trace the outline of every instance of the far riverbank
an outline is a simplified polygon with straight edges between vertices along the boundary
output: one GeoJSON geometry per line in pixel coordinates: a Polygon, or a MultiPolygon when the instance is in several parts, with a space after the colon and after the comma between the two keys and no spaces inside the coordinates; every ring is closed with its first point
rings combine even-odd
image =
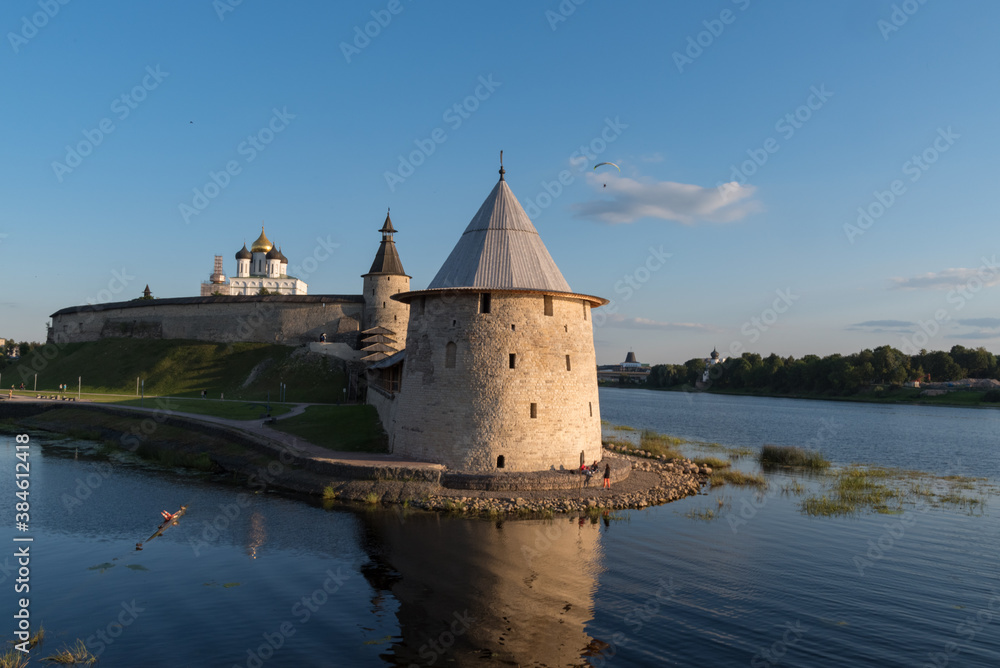
{"type": "Polygon", "coordinates": [[[632,390],[647,390],[661,392],[686,393],[731,396],[762,397],[788,399],[799,399],[819,401],[909,405],[916,406],[930,406],[995,409],[1000,408],[1000,403],[983,401],[986,391],[959,390],[936,396],[920,396],[921,390],[908,388],[891,388],[844,396],[819,393],[782,393],[759,390],[715,389],[694,389],[689,386],[676,386],[665,388],[657,388],[640,385],[618,385],[602,384],[601,388],[632,390]]]}

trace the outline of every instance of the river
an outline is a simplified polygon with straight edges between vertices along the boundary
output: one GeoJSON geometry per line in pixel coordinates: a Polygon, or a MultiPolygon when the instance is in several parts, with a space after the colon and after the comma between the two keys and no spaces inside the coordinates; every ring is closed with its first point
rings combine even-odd
{"type": "MultiPolygon", "coordinates": [[[[919,503],[907,505],[902,513],[810,518],[798,508],[803,496],[779,491],[795,481],[814,491],[825,483],[815,476],[770,471],[768,492],[725,486],[664,506],[601,518],[524,521],[472,520],[394,509],[334,506],[236,487],[223,477],[162,469],[120,458],[108,461],[93,443],[30,432],[30,530],[14,530],[16,453],[13,433],[0,435],[6,513],[0,540],[9,546],[0,562],[3,609],[10,621],[27,595],[31,620],[46,627],[45,643],[31,653],[34,661],[82,638],[104,666],[499,666],[503,665],[736,666],[1000,666],[1000,525],[995,516],[996,489],[976,483],[977,506],[919,503]],[[154,530],[160,510],[182,506],[189,508],[181,522],[136,551],[154,530]],[[30,594],[16,594],[16,547],[30,545],[30,594]],[[719,508],[712,521],[695,518],[696,511],[719,508]]],[[[610,423],[755,449],[765,443],[817,447],[838,465],[856,462],[924,470],[940,475],[986,476],[991,487],[1000,479],[997,451],[1000,411],[845,403],[601,389],[602,417],[610,423]]],[[[751,459],[741,459],[739,468],[757,470],[751,459]]]]}

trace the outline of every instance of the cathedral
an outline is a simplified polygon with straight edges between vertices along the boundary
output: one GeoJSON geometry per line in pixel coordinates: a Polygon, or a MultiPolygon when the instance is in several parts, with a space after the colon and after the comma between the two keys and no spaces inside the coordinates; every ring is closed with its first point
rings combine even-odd
{"type": "Polygon", "coordinates": [[[266,237],[263,226],[260,235],[248,250],[245,243],[235,256],[237,263],[237,272],[235,277],[228,281],[224,273],[222,256],[215,256],[214,269],[209,281],[201,284],[201,296],[224,295],[258,295],[263,290],[270,294],[291,295],[307,295],[307,284],[303,281],[287,274],[288,261],[279,248],[266,237]]]}

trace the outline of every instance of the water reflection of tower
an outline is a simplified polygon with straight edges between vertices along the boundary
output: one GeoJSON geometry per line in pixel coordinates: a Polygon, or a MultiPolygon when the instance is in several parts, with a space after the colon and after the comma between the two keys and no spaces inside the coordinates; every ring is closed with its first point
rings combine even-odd
{"type": "Polygon", "coordinates": [[[367,577],[374,588],[386,588],[399,603],[397,614],[401,638],[384,658],[398,665],[544,665],[580,665],[582,652],[593,642],[584,630],[592,615],[600,557],[598,525],[565,518],[548,521],[513,521],[498,523],[488,521],[451,519],[421,513],[403,516],[388,512],[371,514],[366,520],[372,558],[395,577],[367,577]]]}
{"type": "Polygon", "coordinates": [[[257,549],[263,545],[267,538],[267,533],[264,524],[264,516],[258,512],[253,512],[250,517],[250,525],[248,533],[247,555],[256,560],[257,553],[257,549]]]}

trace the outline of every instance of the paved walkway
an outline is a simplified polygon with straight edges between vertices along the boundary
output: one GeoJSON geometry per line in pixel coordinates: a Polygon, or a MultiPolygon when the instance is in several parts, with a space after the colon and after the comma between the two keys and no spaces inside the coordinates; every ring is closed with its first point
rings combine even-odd
{"type": "MultiPolygon", "coordinates": [[[[105,406],[119,410],[125,410],[148,414],[162,414],[217,425],[244,432],[274,443],[301,456],[327,462],[357,466],[386,466],[406,468],[434,470],[446,470],[443,465],[408,459],[389,454],[335,451],[308,442],[295,435],[270,428],[261,419],[241,420],[163,409],[128,406],[113,403],[91,402],[69,403],[63,400],[39,399],[15,395],[13,401],[20,403],[44,403],[71,406],[85,404],[89,406],[105,406]]],[[[308,406],[329,404],[300,403],[294,405],[290,411],[272,419],[281,420],[302,414],[308,406]]],[[[175,399],[171,397],[157,397],[154,399],[175,399]]]]}

